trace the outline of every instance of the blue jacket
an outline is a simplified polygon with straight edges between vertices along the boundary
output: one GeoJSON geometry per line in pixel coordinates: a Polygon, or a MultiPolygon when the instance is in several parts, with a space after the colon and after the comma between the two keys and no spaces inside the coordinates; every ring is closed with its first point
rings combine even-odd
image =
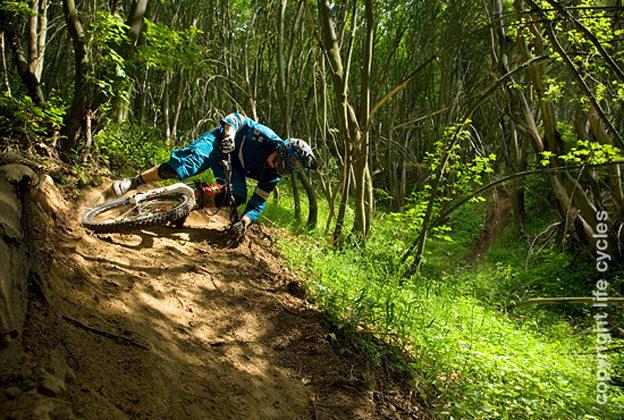
{"type": "MultiPolygon", "coordinates": [[[[235,148],[232,161],[234,194],[240,196],[241,187],[239,179],[233,173],[243,174],[247,178],[256,179],[258,183],[251,198],[247,203],[244,213],[253,223],[263,211],[267,199],[280,180],[280,176],[277,169],[266,167],[266,162],[269,156],[277,150],[278,146],[285,142],[272,129],[237,113],[231,113],[220,121],[236,128],[235,148]]],[[[244,198],[246,198],[246,188],[245,193],[244,198]]]]}
{"type": "MultiPolygon", "coordinates": [[[[259,181],[243,213],[254,223],[264,209],[266,201],[280,180],[280,176],[277,169],[266,167],[266,160],[284,141],[271,129],[237,113],[231,113],[220,122],[230,125],[236,129],[235,142],[235,149],[232,153],[232,177],[233,195],[240,197],[244,201],[247,197],[246,178],[251,178],[259,181]]],[[[222,125],[202,135],[195,141],[184,148],[172,151],[168,164],[176,171],[182,180],[192,177],[210,168],[216,177],[224,179],[225,175],[220,163],[222,156],[219,144],[224,135],[224,129],[222,125]]]]}

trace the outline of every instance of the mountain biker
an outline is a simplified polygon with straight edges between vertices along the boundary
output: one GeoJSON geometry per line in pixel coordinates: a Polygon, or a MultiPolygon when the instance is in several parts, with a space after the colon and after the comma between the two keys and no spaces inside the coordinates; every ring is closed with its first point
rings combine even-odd
{"type": "MultiPolygon", "coordinates": [[[[257,180],[258,184],[247,204],[240,220],[233,225],[234,231],[241,235],[245,233],[247,227],[255,222],[264,209],[266,201],[282,176],[300,172],[306,169],[317,169],[318,163],[311,148],[305,141],[296,138],[283,140],[271,129],[249,118],[237,113],[231,113],[220,121],[219,126],[203,134],[195,141],[184,148],[172,151],[169,161],[153,167],[142,173],[131,178],[115,181],[111,187],[116,196],[121,196],[143,184],[169,179],[184,180],[211,168],[215,177],[225,179],[225,173],[221,163],[222,158],[233,151],[231,180],[235,206],[245,203],[247,195],[246,177],[257,180]]],[[[208,198],[207,207],[222,207],[226,198],[224,192],[208,198]]]]}

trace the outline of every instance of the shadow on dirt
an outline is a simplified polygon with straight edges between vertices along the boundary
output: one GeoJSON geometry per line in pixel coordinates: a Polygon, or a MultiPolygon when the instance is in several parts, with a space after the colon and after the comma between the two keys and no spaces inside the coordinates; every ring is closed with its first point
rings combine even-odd
{"type": "Polygon", "coordinates": [[[90,196],[88,191],[84,199],[55,217],[32,217],[33,231],[45,276],[40,298],[30,297],[28,318],[22,339],[24,358],[3,372],[0,405],[6,418],[31,418],[41,412],[51,418],[118,419],[363,419],[430,419],[421,407],[409,377],[395,370],[391,361],[383,359],[373,364],[361,349],[346,340],[338,348],[321,314],[309,301],[292,295],[290,285],[304,282],[283,264],[273,247],[272,237],[281,233],[266,227],[254,226],[242,242],[235,244],[224,233],[228,221],[222,214],[206,219],[203,214],[191,216],[183,228],[156,227],[124,234],[91,234],[78,225],[79,213],[90,196]]]}

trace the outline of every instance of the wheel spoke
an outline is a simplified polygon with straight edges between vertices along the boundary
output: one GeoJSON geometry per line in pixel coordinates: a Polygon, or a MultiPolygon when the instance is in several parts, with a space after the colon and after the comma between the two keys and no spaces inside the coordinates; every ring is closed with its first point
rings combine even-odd
{"type": "Polygon", "coordinates": [[[96,207],[85,214],[83,222],[87,227],[99,232],[105,232],[120,231],[128,227],[151,226],[166,223],[173,220],[178,220],[187,215],[194,205],[194,197],[185,194],[171,193],[166,195],[161,195],[148,198],[138,203],[132,203],[128,201],[104,203],[96,207]]]}

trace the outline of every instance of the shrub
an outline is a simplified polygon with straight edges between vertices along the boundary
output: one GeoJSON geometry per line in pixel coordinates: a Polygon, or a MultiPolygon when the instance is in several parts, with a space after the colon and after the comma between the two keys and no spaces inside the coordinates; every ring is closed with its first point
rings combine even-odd
{"type": "Polygon", "coordinates": [[[94,144],[100,159],[106,162],[111,170],[118,175],[135,174],[139,171],[147,169],[168,159],[168,151],[164,144],[162,138],[156,130],[146,125],[135,124],[130,121],[112,124],[94,136],[94,144]]]}

